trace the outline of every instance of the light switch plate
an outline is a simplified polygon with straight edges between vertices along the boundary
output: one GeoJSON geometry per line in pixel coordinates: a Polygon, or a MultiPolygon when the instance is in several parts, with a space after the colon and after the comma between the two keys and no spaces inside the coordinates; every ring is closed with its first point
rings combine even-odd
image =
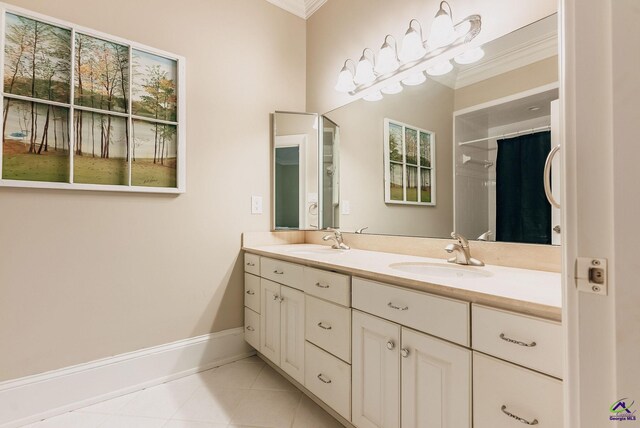
{"type": "Polygon", "coordinates": [[[576,263],[576,270],[575,275],[576,281],[576,285],[579,291],[606,296],[608,295],[608,278],[607,259],[588,257],[578,257],[576,263]]]}
{"type": "Polygon", "coordinates": [[[263,201],[261,196],[252,196],[251,199],[251,214],[262,214],[263,212],[263,201]]]}

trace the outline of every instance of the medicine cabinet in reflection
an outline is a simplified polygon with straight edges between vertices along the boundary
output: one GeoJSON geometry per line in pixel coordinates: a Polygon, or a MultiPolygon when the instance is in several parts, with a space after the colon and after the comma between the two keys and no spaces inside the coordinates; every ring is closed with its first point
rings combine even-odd
{"type": "Polygon", "coordinates": [[[320,229],[339,226],[337,221],[339,205],[339,127],[331,121],[314,113],[284,112],[277,111],[273,116],[273,147],[272,182],[273,230],[297,230],[320,229]]]}

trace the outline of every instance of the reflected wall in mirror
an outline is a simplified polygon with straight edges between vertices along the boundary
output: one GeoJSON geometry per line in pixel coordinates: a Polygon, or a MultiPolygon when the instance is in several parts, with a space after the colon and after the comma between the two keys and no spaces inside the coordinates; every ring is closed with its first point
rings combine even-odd
{"type": "MultiPolygon", "coordinates": [[[[544,160],[555,142],[550,139],[549,130],[552,122],[551,101],[558,98],[558,61],[557,18],[555,14],[483,45],[485,56],[477,63],[465,65],[456,64],[453,71],[444,76],[430,77],[420,85],[404,85],[401,93],[385,95],[381,101],[371,102],[360,99],[324,115],[340,127],[340,224],[343,231],[352,231],[368,225],[367,233],[448,238],[454,229],[469,238],[534,243],[559,243],[552,231],[557,213],[553,212],[544,194],[543,181],[544,160]],[[422,189],[417,171],[422,165],[407,163],[407,154],[403,152],[394,175],[385,161],[385,119],[432,133],[434,169],[429,191],[437,194],[437,204],[397,204],[385,197],[387,185],[402,189],[404,203],[408,189],[422,189]],[[481,138],[476,144],[462,144],[481,138]],[[407,175],[407,168],[416,173],[407,175]]],[[[554,185],[559,186],[558,168],[554,168],[554,185]]]]}

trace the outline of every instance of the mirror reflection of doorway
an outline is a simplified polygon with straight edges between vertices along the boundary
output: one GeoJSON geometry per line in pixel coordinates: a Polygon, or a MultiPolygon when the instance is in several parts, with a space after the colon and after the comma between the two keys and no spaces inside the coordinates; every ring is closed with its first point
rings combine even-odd
{"type": "Polygon", "coordinates": [[[306,135],[276,136],[275,159],[275,229],[297,229],[306,222],[301,203],[304,199],[305,180],[304,157],[306,135]]]}

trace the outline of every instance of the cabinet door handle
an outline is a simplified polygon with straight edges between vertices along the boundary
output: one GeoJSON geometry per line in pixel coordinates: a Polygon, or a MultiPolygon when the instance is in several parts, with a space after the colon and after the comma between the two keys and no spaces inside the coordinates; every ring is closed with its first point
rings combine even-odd
{"type": "Polygon", "coordinates": [[[320,322],[316,325],[319,327],[325,330],[330,330],[333,328],[330,325],[326,326],[325,326],[323,322],[320,322]]]}
{"type": "Polygon", "coordinates": [[[329,285],[324,285],[319,282],[316,282],[315,286],[321,288],[326,289],[330,287],[329,285]]]}
{"type": "Polygon", "coordinates": [[[409,350],[406,348],[402,348],[401,351],[401,356],[404,358],[408,358],[409,354],[409,350]]]}
{"type": "Polygon", "coordinates": [[[393,350],[395,347],[395,343],[391,340],[389,340],[386,345],[386,346],[388,350],[393,350]]]}
{"type": "Polygon", "coordinates": [[[252,332],[256,330],[251,326],[247,326],[246,328],[248,331],[252,331],[252,332]]]}
{"type": "Polygon", "coordinates": [[[276,293],[273,297],[273,300],[276,301],[280,299],[280,296],[277,294],[276,293]]]}
{"type": "Polygon", "coordinates": [[[273,273],[278,275],[282,275],[285,273],[282,271],[278,270],[274,270],[273,273]]]}
{"type": "Polygon", "coordinates": [[[535,341],[528,343],[516,340],[508,337],[503,333],[501,333],[499,337],[503,340],[510,343],[525,347],[534,347],[537,345],[535,341]]]}
{"type": "Polygon", "coordinates": [[[388,307],[389,307],[396,310],[405,311],[409,309],[408,306],[403,306],[403,307],[395,305],[391,302],[388,302],[388,307]]]}
{"type": "Polygon", "coordinates": [[[501,411],[507,416],[527,425],[536,425],[539,423],[537,419],[532,420],[534,421],[529,421],[514,414],[506,410],[506,405],[502,405],[501,407],[501,411]]]}
{"type": "Polygon", "coordinates": [[[248,290],[247,289],[246,294],[251,295],[255,295],[255,292],[252,290],[248,290]]]}
{"type": "Polygon", "coordinates": [[[317,375],[317,378],[321,381],[326,384],[330,384],[332,381],[330,379],[326,379],[322,373],[321,373],[317,375]]]}
{"type": "Polygon", "coordinates": [[[252,267],[256,266],[255,265],[255,263],[249,262],[247,262],[246,265],[252,267]]]}

